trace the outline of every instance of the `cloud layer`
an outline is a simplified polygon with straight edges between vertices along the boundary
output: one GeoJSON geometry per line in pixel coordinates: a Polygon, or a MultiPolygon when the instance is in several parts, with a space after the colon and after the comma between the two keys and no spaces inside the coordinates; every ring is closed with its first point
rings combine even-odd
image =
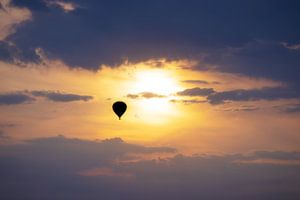
{"type": "Polygon", "coordinates": [[[81,95],[75,94],[65,93],[50,91],[31,91],[30,93],[34,96],[40,97],[44,97],[48,99],[49,100],[57,102],[63,102],[80,101],[88,101],[93,99],[93,97],[91,96],[85,95],[81,95]]]}
{"type": "Polygon", "coordinates": [[[22,144],[0,146],[1,153],[0,158],[0,191],[3,198],[8,199],[91,199],[129,199],[133,200],[142,199],[171,199],[175,200],[185,198],[192,200],[201,199],[259,199],[280,199],[295,200],[300,197],[299,189],[300,183],[300,152],[264,151],[259,151],[246,155],[239,154],[229,155],[202,155],[186,156],[180,154],[173,156],[151,160],[135,157],[132,153],[145,155],[151,153],[175,153],[174,149],[167,147],[146,147],[127,143],[118,138],[101,141],[88,141],[57,136],[57,137],[34,139],[22,144]]]}
{"type": "Polygon", "coordinates": [[[51,101],[58,102],[62,102],[83,101],[88,101],[93,99],[93,97],[91,96],[85,95],[81,95],[69,93],[64,93],[57,91],[24,91],[22,92],[18,92],[6,93],[0,94],[0,105],[8,105],[21,104],[31,102],[36,100],[37,99],[33,97],[43,97],[51,101]]]}
{"type": "Polygon", "coordinates": [[[212,88],[202,88],[197,87],[193,88],[187,89],[177,92],[177,96],[186,96],[193,97],[197,96],[202,97],[206,97],[208,102],[211,104],[222,104],[226,102],[252,101],[265,100],[269,100],[269,101],[273,100],[288,99],[300,99],[300,93],[296,90],[292,89],[288,87],[266,87],[259,89],[240,89],[224,91],[216,91],[212,88]]]}
{"type": "Polygon", "coordinates": [[[5,94],[0,94],[0,105],[10,105],[26,103],[33,101],[35,99],[25,94],[21,93],[7,93],[5,94]]]}

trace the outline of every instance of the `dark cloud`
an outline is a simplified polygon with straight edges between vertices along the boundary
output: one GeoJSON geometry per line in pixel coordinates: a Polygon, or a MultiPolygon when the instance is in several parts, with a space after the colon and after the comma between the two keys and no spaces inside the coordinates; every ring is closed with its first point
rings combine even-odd
{"type": "Polygon", "coordinates": [[[10,93],[0,94],[0,105],[11,105],[27,103],[34,101],[35,99],[25,94],[16,92],[18,93],[10,93]]]}
{"type": "Polygon", "coordinates": [[[93,97],[91,96],[85,95],[81,95],[68,93],[64,93],[53,91],[31,91],[30,93],[34,96],[40,97],[44,97],[52,101],[59,102],[63,102],[80,101],[88,101],[93,99],[93,97]]]}
{"type": "Polygon", "coordinates": [[[255,106],[241,105],[243,106],[238,106],[234,107],[221,109],[221,111],[237,112],[249,112],[256,111],[260,109],[259,107],[255,106]]]}
{"type": "Polygon", "coordinates": [[[93,97],[91,96],[85,95],[81,95],[69,93],[64,93],[57,91],[19,91],[21,92],[16,92],[0,94],[0,105],[8,105],[21,104],[31,102],[37,100],[33,97],[43,97],[49,100],[57,102],[61,102],[82,101],[88,101],[93,99],[93,97]]]}
{"type": "MultiPolygon", "coordinates": [[[[192,0],[188,2],[167,0],[167,1],[154,0],[147,2],[132,0],[130,2],[93,0],[88,1],[80,0],[69,1],[86,9],[77,9],[66,14],[63,10],[52,7],[47,7],[46,1],[42,0],[23,1],[13,0],[14,5],[29,8],[33,13],[33,21],[20,29],[18,33],[10,37],[25,53],[33,52],[34,48],[40,47],[55,57],[59,57],[71,66],[82,66],[95,69],[101,64],[114,64],[119,62],[124,58],[128,58],[133,61],[164,57],[171,58],[196,58],[202,52],[210,54],[221,48],[230,47],[239,47],[246,43],[255,39],[293,43],[299,43],[300,30],[298,24],[300,3],[296,1],[283,2],[267,0],[263,1],[258,0],[242,2],[237,0],[222,2],[217,0],[203,1],[192,0]]],[[[263,51],[264,56],[271,53],[263,51]]],[[[270,71],[272,67],[266,66],[270,71]]],[[[217,62],[221,59],[217,56],[217,62]]]]}
{"type": "Polygon", "coordinates": [[[140,92],[142,93],[134,94],[129,94],[125,97],[133,99],[142,98],[150,99],[151,98],[164,98],[167,96],[163,95],[162,95],[150,92],[140,92]]]}
{"type": "Polygon", "coordinates": [[[18,124],[10,123],[0,123],[0,128],[7,128],[16,127],[17,125],[18,124]]]}
{"type": "Polygon", "coordinates": [[[275,109],[277,109],[282,112],[291,113],[299,113],[300,111],[300,104],[288,104],[286,105],[274,106],[275,109]]]}
{"type": "Polygon", "coordinates": [[[182,91],[178,92],[177,91],[177,95],[182,96],[207,96],[213,93],[214,93],[214,89],[212,88],[202,88],[196,87],[194,88],[186,89],[182,91]]]}
{"type": "MultiPolygon", "coordinates": [[[[225,72],[241,74],[256,78],[258,77],[262,77],[271,79],[287,83],[296,90],[300,91],[300,84],[299,80],[300,68],[298,67],[300,64],[300,51],[292,50],[284,46],[279,42],[274,42],[257,40],[253,40],[239,47],[233,48],[229,47],[217,50],[213,52],[207,53],[202,57],[202,61],[208,64],[213,65],[216,70],[225,72]]],[[[200,65],[198,68],[199,69],[203,68],[200,65]]]]}
{"type": "Polygon", "coordinates": [[[130,153],[144,154],[159,153],[175,153],[176,149],[168,147],[146,147],[138,145],[126,143],[120,138],[107,139],[102,141],[96,141],[82,140],[74,138],[67,138],[62,135],[57,136],[57,137],[41,138],[25,141],[25,144],[20,144],[8,146],[0,146],[1,153],[6,153],[15,152],[21,158],[31,161],[38,161],[50,165],[48,166],[56,165],[62,168],[68,169],[75,173],[79,170],[97,166],[97,167],[110,166],[112,162],[130,153]]]}
{"type": "Polygon", "coordinates": [[[267,88],[257,89],[252,89],[248,90],[242,89],[234,90],[219,92],[211,93],[213,94],[208,95],[207,99],[209,103],[214,104],[221,104],[227,101],[247,101],[266,100],[270,100],[289,99],[300,98],[300,94],[296,91],[289,88],[285,88],[281,87],[273,88],[265,87],[267,88]]]}
{"type": "Polygon", "coordinates": [[[1,129],[0,132],[0,140],[7,139],[9,139],[9,135],[8,137],[1,129]]]}
{"type": "Polygon", "coordinates": [[[160,148],[146,147],[127,143],[119,138],[110,139],[102,141],[90,141],[66,138],[62,136],[49,138],[36,139],[19,144],[4,145],[0,146],[1,153],[0,158],[0,186],[1,197],[5,199],[65,199],[92,199],[113,199],[136,200],[140,199],[151,200],[169,199],[176,200],[185,198],[190,200],[207,199],[218,199],[222,200],[235,199],[253,200],[278,199],[297,200],[300,196],[299,188],[300,184],[300,152],[261,151],[245,155],[240,154],[228,155],[209,155],[211,154],[189,156],[181,155],[172,156],[168,158],[161,158],[149,160],[127,160],[126,153],[142,153],[165,152],[165,147],[160,148]]]}
{"type": "Polygon", "coordinates": [[[287,160],[300,160],[300,153],[296,151],[294,152],[276,151],[257,151],[251,156],[248,157],[251,159],[257,159],[261,158],[266,159],[270,159],[287,160]]]}
{"type": "Polygon", "coordinates": [[[220,82],[216,81],[209,82],[204,80],[183,80],[182,82],[186,83],[197,84],[220,84],[220,82]]]}
{"type": "Polygon", "coordinates": [[[20,58],[20,56],[19,54],[21,53],[17,47],[13,44],[9,42],[5,41],[0,41],[0,60],[2,60],[8,62],[12,61],[12,60],[20,58]]]}

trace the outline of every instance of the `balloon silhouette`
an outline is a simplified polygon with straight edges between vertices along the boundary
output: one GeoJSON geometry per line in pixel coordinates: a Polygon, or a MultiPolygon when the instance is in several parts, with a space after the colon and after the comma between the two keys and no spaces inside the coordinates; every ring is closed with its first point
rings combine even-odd
{"type": "Polygon", "coordinates": [[[124,102],[120,101],[115,102],[112,106],[113,110],[115,113],[119,118],[120,121],[121,117],[125,112],[127,108],[127,106],[124,102]]]}

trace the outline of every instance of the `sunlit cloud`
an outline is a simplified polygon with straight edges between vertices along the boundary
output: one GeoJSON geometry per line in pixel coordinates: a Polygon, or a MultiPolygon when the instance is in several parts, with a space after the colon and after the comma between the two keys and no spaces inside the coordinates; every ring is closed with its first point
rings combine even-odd
{"type": "Polygon", "coordinates": [[[140,92],[142,93],[134,94],[129,94],[125,96],[128,98],[135,99],[140,98],[144,98],[148,99],[153,98],[164,98],[167,96],[163,95],[162,95],[150,92],[140,92]]]}
{"type": "Polygon", "coordinates": [[[300,44],[289,44],[285,42],[280,43],[286,48],[292,50],[300,50],[300,44]]]}
{"type": "Polygon", "coordinates": [[[65,13],[71,12],[78,8],[79,6],[77,4],[70,2],[59,0],[45,0],[46,4],[49,6],[56,6],[60,8],[65,12],[67,12],[65,13]]]}
{"type": "Polygon", "coordinates": [[[25,8],[16,7],[12,5],[10,0],[1,0],[0,3],[0,41],[4,40],[10,35],[14,33],[15,33],[16,29],[20,24],[29,20],[33,17],[29,9],[25,8]]]}

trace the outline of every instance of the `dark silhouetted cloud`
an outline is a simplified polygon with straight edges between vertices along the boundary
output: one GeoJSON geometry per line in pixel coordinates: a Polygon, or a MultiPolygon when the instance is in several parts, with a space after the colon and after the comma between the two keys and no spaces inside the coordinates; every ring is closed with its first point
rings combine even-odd
{"type": "Polygon", "coordinates": [[[300,93],[299,93],[295,90],[291,90],[290,88],[286,88],[280,87],[273,88],[265,87],[267,88],[257,89],[253,89],[247,90],[243,89],[233,90],[221,92],[216,92],[209,95],[208,95],[207,99],[209,103],[214,104],[221,104],[227,101],[245,101],[266,100],[270,100],[289,99],[300,98],[300,93]]]}
{"type": "Polygon", "coordinates": [[[182,82],[186,83],[197,84],[220,84],[220,82],[216,81],[209,82],[204,80],[183,80],[182,82]]]}
{"type": "Polygon", "coordinates": [[[34,96],[44,97],[52,101],[59,102],[63,102],[80,101],[88,101],[93,99],[93,97],[91,96],[85,95],[81,95],[68,93],[64,93],[53,91],[31,91],[30,93],[34,96]]]}
{"type": "Polygon", "coordinates": [[[10,105],[26,103],[31,102],[37,100],[33,97],[43,97],[49,100],[57,102],[62,102],[83,101],[88,101],[93,99],[93,96],[83,95],[74,94],[70,93],[64,93],[57,91],[18,91],[20,92],[15,92],[0,94],[0,105],[10,105]]]}
{"type": "Polygon", "coordinates": [[[235,199],[253,200],[278,199],[297,200],[300,196],[300,172],[300,152],[266,151],[260,151],[245,155],[241,154],[234,154],[212,155],[208,154],[188,156],[179,154],[165,158],[148,159],[132,159],[128,153],[149,153],[170,152],[174,153],[174,149],[166,147],[148,147],[126,143],[122,139],[117,138],[100,141],[91,141],[66,138],[62,136],[46,138],[34,139],[24,143],[5,145],[0,145],[0,190],[2,198],[14,200],[21,199],[70,199],[74,200],[85,199],[99,199],[112,200],[116,199],[133,200],[161,200],[166,199],[179,200],[185,198],[190,200],[209,199],[218,199],[222,200],[235,199]]]}
{"type": "MultiPolygon", "coordinates": [[[[221,49],[216,50],[206,54],[202,56],[202,61],[215,67],[213,68],[218,71],[241,74],[256,78],[261,77],[283,82],[288,83],[291,87],[299,92],[300,84],[299,80],[300,68],[298,67],[300,64],[300,51],[294,50],[289,49],[290,46],[284,46],[279,42],[274,42],[258,40],[252,40],[245,44],[238,47],[229,47],[221,49]]],[[[201,70],[201,65],[197,68],[201,70]]],[[[298,47],[294,45],[293,48],[298,47]]]]}
{"type": "Polygon", "coordinates": [[[212,88],[202,88],[196,87],[194,88],[186,89],[182,91],[178,92],[177,91],[177,95],[182,96],[207,96],[213,93],[214,93],[214,89],[212,88]]]}
{"type": "MultiPolygon", "coordinates": [[[[128,58],[133,61],[139,61],[152,58],[197,58],[200,53],[213,54],[220,49],[231,47],[240,47],[256,39],[293,43],[299,44],[300,30],[298,24],[298,12],[300,5],[298,1],[283,2],[279,1],[274,2],[269,0],[263,1],[258,0],[241,2],[237,0],[226,2],[216,0],[198,1],[193,0],[188,3],[181,1],[166,1],[154,0],[147,2],[133,0],[129,2],[93,0],[87,1],[82,0],[62,1],[82,6],[86,9],[76,9],[69,13],[47,6],[47,1],[41,0],[22,1],[13,0],[14,4],[20,7],[25,7],[30,9],[34,17],[32,22],[23,27],[17,33],[10,37],[25,53],[32,52],[34,48],[41,47],[55,57],[60,58],[71,66],[81,66],[96,69],[102,64],[115,64],[124,58],[128,58]],[[78,45],[74,46],[74,40],[78,45]]],[[[262,49],[263,55],[271,55],[270,49],[262,49]]],[[[273,72],[277,71],[268,65],[263,67],[273,72]]],[[[223,57],[214,57],[219,64],[223,57]]],[[[294,69],[292,62],[284,65],[294,69]]],[[[243,71],[243,67],[239,65],[235,70],[243,71]]],[[[260,66],[254,65],[255,71],[259,71],[260,66]]],[[[283,54],[276,60],[282,60],[283,54]]],[[[246,58],[241,54],[240,59],[246,58]]],[[[249,66],[254,63],[248,63],[249,66]]]]}
{"type": "Polygon", "coordinates": [[[10,93],[0,94],[0,105],[11,105],[27,103],[34,101],[35,99],[25,94],[16,92],[18,93],[10,93]]]}

